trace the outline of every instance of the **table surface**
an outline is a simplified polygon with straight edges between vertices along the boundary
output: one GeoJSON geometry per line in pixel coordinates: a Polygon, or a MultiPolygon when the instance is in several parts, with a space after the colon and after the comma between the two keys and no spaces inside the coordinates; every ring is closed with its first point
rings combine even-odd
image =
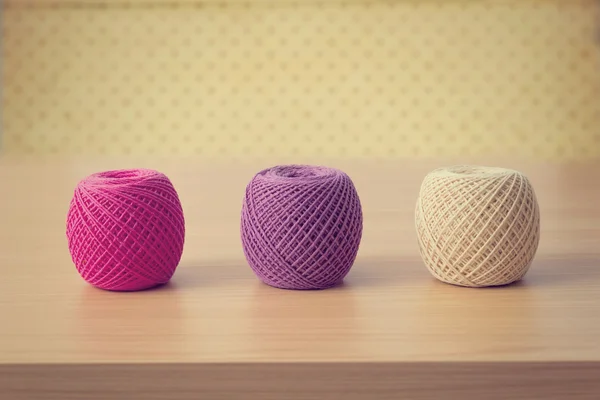
{"type": "Polygon", "coordinates": [[[220,163],[194,160],[125,160],[23,161],[0,158],[0,272],[0,364],[139,363],[204,363],[301,361],[370,362],[457,361],[600,361],[600,165],[565,165],[504,162],[500,165],[519,169],[531,178],[541,209],[542,237],[536,258],[524,281],[506,287],[479,289],[456,287],[436,281],[427,271],[419,257],[414,227],[414,207],[420,183],[429,170],[447,164],[438,162],[334,161],[325,164],[344,169],[354,180],[364,208],[364,235],[357,261],[342,286],[322,291],[289,291],[272,288],[259,282],[245,262],[239,238],[239,216],[245,186],[256,171],[272,164],[263,162],[220,163]],[[134,293],[115,293],[93,288],[80,278],[69,256],[65,234],[65,220],[68,204],[77,181],[91,172],[126,167],[150,167],[166,172],[179,192],[186,216],[186,245],[180,266],[169,284],[157,289],[134,293]]]}

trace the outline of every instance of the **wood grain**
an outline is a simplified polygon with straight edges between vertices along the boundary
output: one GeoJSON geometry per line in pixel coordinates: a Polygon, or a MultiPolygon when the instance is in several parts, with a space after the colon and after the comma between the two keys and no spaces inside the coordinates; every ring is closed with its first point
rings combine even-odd
{"type": "Polygon", "coordinates": [[[364,236],[357,262],[343,285],[329,290],[305,292],[279,290],[260,284],[244,261],[239,240],[239,215],[244,188],[252,174],[270,163],[217,164],[192,160],[124,160],[23,161],[0,159],[0,271],[0,398],[100,398],[110,392],[110,398],[192,398],[201,392],[208,398],[347,398],[398,398],[399,391],[416,400],[445,393],[451,398],[513,398],[520,396],[579,399],[598,398],[600,377],[600,213],[600,165],[500,164],[526,173],[535,188],[541,208],[542,234],[538,254],[526,279],[514,285],[491,289],[473,289],[450,286],[433,280],[419,259],[414,229],[414,206],[422,176],[441,163],[374,162],[370,161],[342,162],[334,160],[326,164],[344,169],[353,178],[363,202],[365,218],[364,236]],[[167,173],[180,193],[186,216],[186,247],[182,262],[171,283],[158,289],[135,293],[111,293],[92,288],[80,278],[70,260],[65,239],[65,216],[75,183],[85,175],[100,170],[135,166],[152,167],[167,173]]]}

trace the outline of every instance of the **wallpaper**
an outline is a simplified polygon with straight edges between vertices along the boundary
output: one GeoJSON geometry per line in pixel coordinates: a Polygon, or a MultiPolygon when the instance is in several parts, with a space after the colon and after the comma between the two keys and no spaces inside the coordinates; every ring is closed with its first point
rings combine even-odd
{"type": "Polygon", "coordinates": [[[426,157],[472,155],[511,155],[552,160],[600,158],[600,3],[594,0],[554,1],[527,0],[517,1],[430,0],[414,1],[267,1],[22,1],[4,1],[2,16],[2,152],[8,154],[111,155],[192,155],[220,157],[289,156],[373,157],[426,157]]]}

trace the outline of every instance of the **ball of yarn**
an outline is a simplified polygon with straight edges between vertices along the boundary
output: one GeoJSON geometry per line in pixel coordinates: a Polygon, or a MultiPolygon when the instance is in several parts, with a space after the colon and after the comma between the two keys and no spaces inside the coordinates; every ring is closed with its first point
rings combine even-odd
{"type": "Polygon", "coordinates": [[[540,231],[540,218],[538,205],[533,188],[524,174],[509,169],[473,166],[456,166],[434,170],[426,176],[422,184],[416,208],[416,227],[420,252],[425,264],[434,277],[444,282],[461,286],[478,287],[504,285],[520,280],[528,271],[538,247],[540,231]]]}
{"type": "Polygon", "coordinates": [[[117,291],[129,291],[142,290],[168,282],[174,273],[182,255],[185,233],[183,212],[178,195],[169,179],[162,173],[146,169],[108,171],[94,174],[80,181],[75,190],[68,213],[66,234],[72,259],[80,275],[90,284],[103,289],[117,291]]]}
{"type": "Polygon", "coordinates": [[[241,226],[241,235],[244,253],[249,264],[257,276],[266,284],[283,289],[323,289],[333,286],[342,281],[351,268],[357,255],[362,233],[362,212],[360,200],[352,181],[344,172],[331,168],[302,165],[288,165],[270,168],[257,173],[247,186],[242,209],[241,226]]]}

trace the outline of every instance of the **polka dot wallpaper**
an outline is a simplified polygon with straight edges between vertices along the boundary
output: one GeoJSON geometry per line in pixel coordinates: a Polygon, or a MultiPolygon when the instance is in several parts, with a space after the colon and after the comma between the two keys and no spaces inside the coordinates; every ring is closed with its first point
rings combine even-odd
{"type": "Polygon", "coordinates": [[[3,54],[2,151],[9,154],[203,155],[221,157],[267,156],[416,157],[511,154],[550,160],[600,158],[600,2],[593,0],[547,0],[479,1],[465,0],[329,1],[273,0],[223,1],[59,1],[5,0],[2,25],[3,54]]]}

